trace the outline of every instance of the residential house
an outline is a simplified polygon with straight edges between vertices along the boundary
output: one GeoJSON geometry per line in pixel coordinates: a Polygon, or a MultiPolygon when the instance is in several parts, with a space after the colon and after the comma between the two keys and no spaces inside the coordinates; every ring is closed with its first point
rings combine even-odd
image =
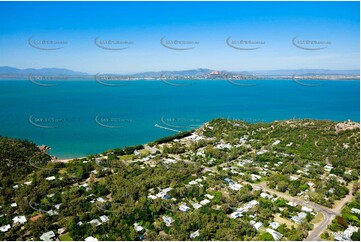
{"type": "Polygon", "coordinates": [[[236,219],[234,218],[242,217],[242,215],[243,217],[242,212],[240,212],[236,211],[238,212],[234,212],[230,214],[230,217],[236,219]]]}
{"type": "Polygon", "coordinates": [[[301,210],[307,212],[311,212],[314,210],[305,206],[303,206],[301,210]]]}
{"type": "Polygon", "coordinates": [[[229,186],[232,190],[236,190],[236,191],[240,190],[243,186],[241,184],[235,183],[234,184],[230,184],[230,186],[229,186]]]}
{"type": "Polygon", "coordinates": [[[86,241],[90,241],[88,242],[97,241],[99,240],[91,236],[88,237],[83,240],[86,241]]]}
{"type": "Polygon", "coordinates": [[[201,205],[205,205],[211,202],[209,201],[211,200],[205,199],[200,202],[201,205]]]}
{"type": "Polygon", "coordinates": [[[324,165],[324,170],[328,172],[330,172],[333,168],[334,167],[330,165],[326,165],[325,167],[324,165]]]}
{"type": "Polygon", "coordinates": [[[192,203],[192,206],[196,209],[198,209],[202,207],[203,206],[197,203],[192,203]]]}
{"type": "Polygon", "coordinates": [[[360,209],[352,208],[351,211],[353,213],[361,214],[360,213],[360,209]]]}
{"type": "Polygon", "coordinates": [[[103,215],[99,217],[102,222],[105,223],[109,221],[109,218],[105,215],[103,215]]]}
{"type": "Polygon", "coordinates": [[[252,181],[256,181],[262,178],[261,176],[255,174],[251,174],[251,179],[252,181]]]}
{"type": "Polygon", "coordinates": [[[263,226],[263,223],[261,222],[257,222],[257,223],[254,221],[252,221],[250,222],[257,231],[263,226]]]}
{"type": "Polygon", "coordinates": [[[271,195],[263,192],[259,195],[263,198],[267,199],[271,199],[274,197],[271,195]]]}
{"type": "Polygon", "coordinates": [[[170,226],[174,221],[174,219],[172,217],[164,216],[162,217],[164,222],[165,222],[166,226],[170,226]]]}
{"type": "Polygon", "coordinates": [[[272,228],[272,229],[276,229],[281,225],[277,222],[271,222],[270,225],[272,228]]]}
{"type": "Polygon", "coordinates": [[[40,236],[40,239],[44,241],[54,241],[55,237],[56,237],[54,232],[53,231],[49,231],[45,233],[40,236]]]}
{"type": "Polygon", "coordinates": [[[307,217],[307,213],[303,212],[299,212],[298,214],[298,218],[299,217],[303,219],[305,219],[307,217]]]}
{"type": "Polygon", "coordinates": [[[17,223],[24,224],[26,221],[27,223],[27,220],[25,216],[17,216],[13,218],[13,223],[17,223]]]}
{"type": "Polygon", "coordinates": [[[179,208],[179,210],[185,212],[187,212],[191,209],[189,207],[185,205],[181,205],[179,208]]]}
{"type": "Polygon", "coordinates": [[[144,228],[137,223],[135,223],[133,224],[135,229],[137,232],[141,232],[144,228]]]}
{"type": "Polygon", "coordinates": [[[301,224],[303,220],[303,219],[297,216],[292,216],[291,219],[293,221],[297,224],[301,224]]]}
{"type": "Polygon", "coordinates": [[[11,227],[11,225],[9,224],[3,226],[1,226],[0,229],[1,232],[7,232],[11,227]]]}
{"type": "Polygon", "coordinates": [[[281,240],[283,236],[282,234],[272,229],[268,228],[267,227],[266,231],[271,234],[275,241],[281,240]]]}
{"type": "Polygon", "coordinates": [[[89,222],[87,223],[89,223],[96,226],[96,227],[101,225],[101,223],[98,219],[94,219],[89,222]]]}
{"type": "Polygon", "coordinates": [[[199,237],[199,230],[196,231],[190,234],[190,238],[192,239],[198,237],[199,237]]]}

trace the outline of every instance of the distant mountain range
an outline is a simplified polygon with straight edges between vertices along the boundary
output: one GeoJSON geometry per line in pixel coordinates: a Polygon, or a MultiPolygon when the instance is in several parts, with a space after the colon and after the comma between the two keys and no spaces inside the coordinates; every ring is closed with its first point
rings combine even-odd
{"type": "Polygon", "coordinates": [[[0,75],[31,75],[29,74],[38,75],[60,75],[75,76],[79,75],[80,76],[85,75],[89,75],[91,74],[81,72],[73,71],[68,69],[62,68],[49,68],[33,69],[35,68],[21,69],[15,68],[13,67],[3,66],[1,67],[0,68],[0,75]]]}
{"type": "MultiPolygon", "coordinates": [[[[103,73],[101,75],[120,76],[127,78],[160,78],[165,77],[170,78],[174,77],[181,78],[195,78],[199,79],[211,77],[223,77],[226,75],[236,75],[240,76],[245,75],[251,75],[261,77],[269,77],[303,75],[311,76],[315,75],[346,76],[359,76],[360,70],[339,70],[317,69],[294,69],[259,71],[226,71],[224,70],[220,71],[202,68],[188,70],[172,71],[144,72],[132,74],[125,74],[103,73]]],[[[35,68],[22,69],[6,66],[2,66],[0,69],[0,79],[28,79],[30,75],[55,76],[63,76],[83,79],[94,78],[94,75],[88,73],[75,71],[63,68],[49,68],[33,69],[35,68]]]]}

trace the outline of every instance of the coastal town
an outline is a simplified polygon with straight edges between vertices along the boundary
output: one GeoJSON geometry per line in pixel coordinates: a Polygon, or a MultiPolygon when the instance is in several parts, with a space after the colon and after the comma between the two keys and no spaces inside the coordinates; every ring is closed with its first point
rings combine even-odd
{"type": "Polygon", "coordinates": [[[0,240],[83,240],[87,241],[116,240],[293,240],[335,240],[342,241],[359,240],[360,224],[359,161],[359,124],[351,121],[339,122],[308,120],[291,120],[252,124],[234,120],[218,119],[204,124],[201,128],[176,134],[144,145],[109,150],[97,155],[93,155],[64,162],[54,159],[48,161],[43,147],[24,159],[29,170],[26,176],[6,178],[2,176],[0,208],[0,240]]]}

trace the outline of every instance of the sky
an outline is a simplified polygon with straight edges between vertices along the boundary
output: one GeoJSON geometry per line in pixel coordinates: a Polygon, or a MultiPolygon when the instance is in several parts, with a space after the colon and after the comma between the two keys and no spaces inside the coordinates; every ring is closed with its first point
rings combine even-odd
{"type": "Polygon", "coordinates": [[[129,73],[168,70],[182,70],[200,68],[208,68],[216,70],[241,71],[295,69],[332,69],[336,70],[359,69],[360,63],[360,2],[354,2],[0,2],[0,66],[10,66],[18,68],[63,68],[90,73],[129,73]],[[127,42],[132,44],[120,45],[115,44],[109,45],[104,44],[104,40],[127,42]],[[243,50],[232,48],[225,42],[230,36],[229,43],[235,47],[258,48],[251,50],[243,50]],[[99,45],[113,48],[128,47],[122,50],[112,50],[101,48],[95,44],[96,40],[99,45]],[[187,50],[175,50],[161,45],[162,37],[164,45],[177,48],[195,47],[187,50]],[[43,40],[62,42],[61,44],[41,45],[43,40]],[[63,47],[55,50],[45,50],[33,47],[29,42],[40,48],[63,47]],[[193,43],[172,45],[173,40],[193,43]],[[243,41],[258,42],[254,44],[239,44],[243,41]],[[304,41],[317,41],[317,44],[308,44],[304,41]]]}

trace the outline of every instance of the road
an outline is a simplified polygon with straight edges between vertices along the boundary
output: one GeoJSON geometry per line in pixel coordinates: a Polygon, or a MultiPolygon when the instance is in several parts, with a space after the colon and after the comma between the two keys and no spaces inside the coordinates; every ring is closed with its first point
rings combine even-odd
{"type": "Polygon", "coordinates": [[[313,202],[302,200],[304,199],[297,198],[287,194],[280,192],[274,190],[266,187],[266,185],[262,184],[254,184],[247,182],[243,182],[243,183],[251,185],[254,189],[261,189],[271,194],[277,195],[277,196],[293,202],[299,205],[309,207],[318,212],[323,212],[330,215],[340,215],[340,213],[339,212],[324,206],[317,204],[313,202]]]}
{"type": "MultiPolygon", "coordinates": [[[[333,208],[329,208],[315,203],[310,201],[306,201],[302,199],[294,197],[284,193],[279,192],[269,188],[267,188],[266,184],[255,184],[243,181],[244,184],[249,184],[255,189],[260,190],[260,189],[269,193],[293,202],[297,204],[302,206],[306,206],[313,209],[313,210],[322,214],[324,218],[322,222],[316,225],[305,240],[308,241],[314,241],[321,240],[320,236],[323,232],[336,216],[341,216],[341,211],[344,205],[348,202],[352,200],[352,189],[353,183],[350,183],[348,187],[349,189],[349,194],[344,198],[333,208]]],[[[217,171],[212,167],[208,167],[206,171],[217,171]]]]}
{"type": "Polygon", "coordinates": [[[254,184],[247,182],[242,182],[251,185],[255,189],[261,189],[271,194],[273,194],[302,206],[306,206],[313,209],[318,212],[322,214],[324,218],[322,222],[315,226],[313,230],[311,231],[306,239],[308,241],[313,241],[320,240],[320,236],[322,233],[336,216],[341,216],[341,211],[344,205],[348,202],[352,200],[352,188],[348,195],[344,198],[333,208],[329,208],[309,201],[305,201],[299,198],[296,198],[284,193],[279,192],[269,188],[267,188],[265,184],[254,184]]]}
{"type": "Polygon", "coordinates": [[[332,221],[335,217],[335,215],[331,215],[324,213],[326,212],[321,212],[324,218],[322,222],[316,226],[314,228],[309,234],[307,238],[304,240],[309,241],[316,241],[321,240],[320,237],[320,236],[322,233],[332,221]]]}

